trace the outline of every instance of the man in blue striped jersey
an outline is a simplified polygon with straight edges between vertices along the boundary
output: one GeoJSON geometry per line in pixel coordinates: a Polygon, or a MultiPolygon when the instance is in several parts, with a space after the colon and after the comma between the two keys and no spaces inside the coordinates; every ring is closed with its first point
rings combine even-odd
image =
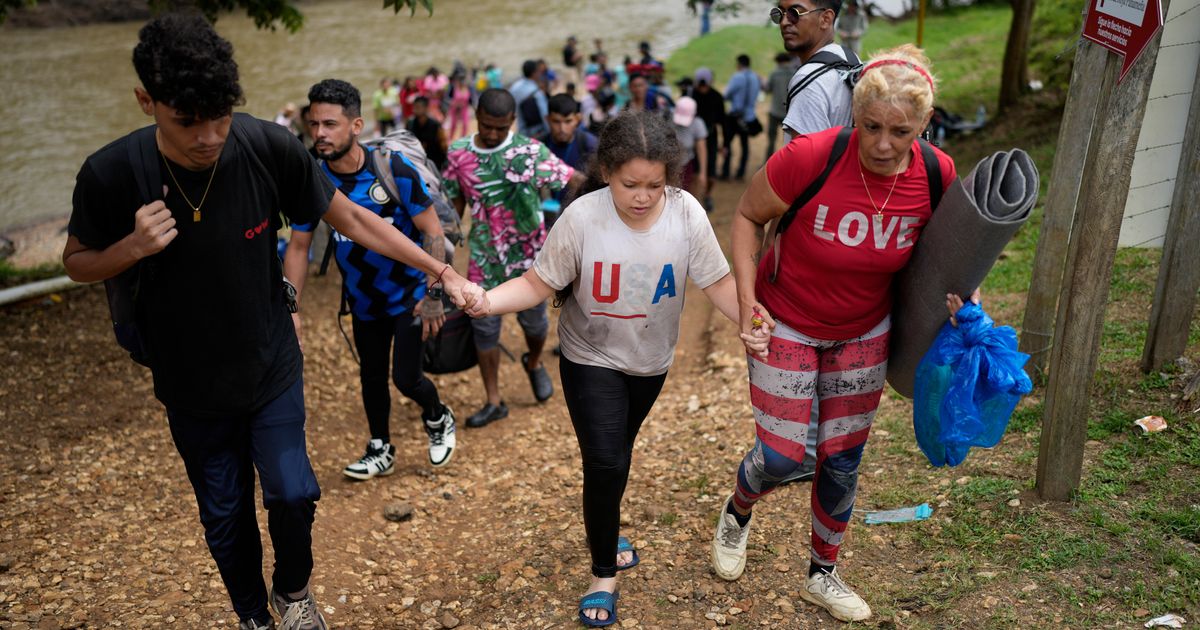
{"type": "MultiPolygon", "coordinates": [[[[422,371],[422,340],[437,332],[444,320],[439,279],[354,243],[334,230],[335,259],[343,278],[343,293],[351,312],[354,343],[359,356],[362,397],[371,436],[364,455],[342,471],[349,477],[362,480],[394,473],[395,450],[389,439],[390,400],[388,355],[391,350],[391,379],[399,391],[420,406],[429,442],[429,462],[436,467],[448,464],[455,448],[455,420],[450,408],[441,402],[436,386],[422,371]]],[[[310,109],[307,122],[323,172],[347,197],[389,222],[440,261],[444,256],[444,233],[423,181],[411,163],[398,152],[391,153],[391,173],[376,173],[370,150],[357,141],[364,128],[359,90],[345,81],[328,79],[314,85],[309,91],[310,109]],[[379,177],[393,177],[401,199],[392,199],[379,177]]],[[[297,286],[298,300],[302,292],[314,224],[294,225],[285,260],[285,274],[297,286]]]]}

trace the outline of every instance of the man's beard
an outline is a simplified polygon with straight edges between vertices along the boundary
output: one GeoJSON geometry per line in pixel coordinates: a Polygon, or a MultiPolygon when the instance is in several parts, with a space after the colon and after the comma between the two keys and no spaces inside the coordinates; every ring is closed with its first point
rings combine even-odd
{"type": "Polygon", "coordinates": [[[350,151],[354,144],[353,138],[346,146],[340,149],[335,149],[328,153],[322,153],[319,149],[317,152],[318,156],[322,159],[328,162],[335,162],[345,156],[350,151]]]}

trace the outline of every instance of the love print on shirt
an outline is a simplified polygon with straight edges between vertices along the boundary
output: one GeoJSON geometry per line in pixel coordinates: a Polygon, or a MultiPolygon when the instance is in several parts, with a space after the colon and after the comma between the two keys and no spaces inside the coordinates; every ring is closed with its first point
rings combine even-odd
{"type": "Polygon", "coordinates": [[[866,213],[859,211],[846,212],[837,223],[836,232],[826,229],[829,207],[820,203],[813,224],[813,234],[819,238],[830,241],[838,241],[849,247],[858,247],[868,240],[868,236],[872,237],[868,243],[878,250],[885,250],[894,241],[894,248],[898,250],[909,248],[914,245],[915,226],[920,223],[920,218],[909,216],[884,216],[876,213],[869,218],[866,213]]]}

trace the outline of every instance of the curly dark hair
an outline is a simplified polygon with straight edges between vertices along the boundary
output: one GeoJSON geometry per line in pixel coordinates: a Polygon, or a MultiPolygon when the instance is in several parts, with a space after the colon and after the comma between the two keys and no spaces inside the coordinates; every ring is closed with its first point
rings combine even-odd
{"type": "Polygon", "coordinates": [[[321,103],[332,104],[341,106],[345,115],[352,120],[361,116],[361,92],[351,84],[345,81],[336,79],[325,79],[312,86],[308,93],[309,104],[321,103]]]}
{"type": "MultiPolygon", "coordinates": [[[[638,158],[664,164],[667,184],[679,188],[685,154],[677,139],[674,126],[659,114],[654,112],[625,110],[607,123],[602,130],[595,156],[589,161],[587,179],[580,192],[580,196],[606,187],[603,177],[605,173],[611,174],[628,162],[638,158]]],[[[561,308],[571,296],[571,286],[556,291],[552,304],[556,308],[561,308]]]]}
{"type": "Polygon", "coordinates": [[[608,122],[601,132],[596,153],[589,165],[588,178],[580,194],[585,194],[602,188],[607,185],[602,178],[604,173],[612,173],[631,160],[639,158],[665,164],[667,185],[679,187],[683,168],[684,152],[678,141],[673,125],[658,112],[626,110],[608,122]]]}
{"type": "Polygon", "coordinates": [[[233,46],[217,34],[202,16],[190,14],[165,14],[151,20],[139,30],[139,42],[133,52],[133,63],[143,87],[154,100],[204,120],[220,118],[231,113],[233,107],[244,103],[244,96],[239,81],[237,65],[233,58],[233,46]]]}

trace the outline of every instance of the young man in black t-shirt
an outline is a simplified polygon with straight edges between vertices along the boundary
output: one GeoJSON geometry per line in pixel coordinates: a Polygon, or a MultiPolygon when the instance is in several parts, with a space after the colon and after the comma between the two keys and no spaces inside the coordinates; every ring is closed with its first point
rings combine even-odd
{"type": "Polygon", "coordinates": [[[347,237],[440,278],[456,302],[480,292],[377,216],[352,203],[328,182],[298,140],[284,128],[231,111],[243,101],[231,45],[198,16],[164,15],[143,26],[132,58],[142,85],[134,90],[140,107],[157,124],[118,139],[89,157],[78,174],[63,261],[69,276],[80,282],[107,280],[137,265],[139,284],[135,307],[156,396],[165,406],[171,433],[195,492],[208,543],[243,629],[274,628],[262,573],[262,548],[255,513],[255,470],[260,479],[276,559],[269,602],[286,630],[326,628],[308,584],[312,569],[311,529],[320,492],[306,453],[301,350],[294,315],[289,316],[276,237],[281,212],[294,223],[325,219],[347,237]]]}
{"type": "Polygon", "coordinates": [[[420,96],[413,101],[413,117],[407,122],[406,127],[417,138],[429,159],[440,169],[444,169],[447,163],[447,140],[444,128],[439,123],[428,116],[428,97],[420,96]]]}

